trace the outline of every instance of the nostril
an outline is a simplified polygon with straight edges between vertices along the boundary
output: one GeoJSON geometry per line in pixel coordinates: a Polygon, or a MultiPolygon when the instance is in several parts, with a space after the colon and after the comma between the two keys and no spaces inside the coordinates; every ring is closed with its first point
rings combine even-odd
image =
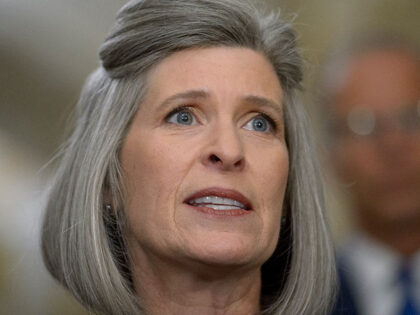
{"type": "Polygon", "coordinates": [[[215,155],[213,153],[210,157],[210,161],[214,163],[217,163],[221,161],[221,159],[215,155]]]}
{"type": "Polygon", "coordinates": [[[233,165],[237,168],[241,166],[243,161],[241,160],[243,159],[239,160],[233,165]]]}

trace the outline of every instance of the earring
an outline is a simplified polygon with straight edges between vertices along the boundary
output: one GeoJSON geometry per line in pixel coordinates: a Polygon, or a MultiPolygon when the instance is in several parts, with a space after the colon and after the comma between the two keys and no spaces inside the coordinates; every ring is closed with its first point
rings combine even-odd
{"type": "Polygon", "coordinates": [[[106,204],[105,207],[105,208],[107,212],[111,212],[112,210],[112,206],[110,204],[106,204]]]}
{"type": "Polygon", "coordinates": [[[283,216],[281,220],[281,225],[284,226],[287,224],[287,217],[283,216]]]}

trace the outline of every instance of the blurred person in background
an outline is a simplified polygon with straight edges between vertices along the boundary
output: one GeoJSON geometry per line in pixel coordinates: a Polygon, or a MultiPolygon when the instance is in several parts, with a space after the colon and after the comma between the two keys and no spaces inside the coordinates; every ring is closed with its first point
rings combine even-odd
{"type": "Polygon", "coordinates": [[[420,74],[419,51],[414,47],[385,36],[379,36],[359,43],[332,57],[324,68],[322,82],[323,109],[328,121],[329,158],[337,176],[348,188],[354,210],[355,229],[338,250],[338,267],[341,287],[334,314],[385,315],[407,315],[420,314],[420,192],[420,74]]]}

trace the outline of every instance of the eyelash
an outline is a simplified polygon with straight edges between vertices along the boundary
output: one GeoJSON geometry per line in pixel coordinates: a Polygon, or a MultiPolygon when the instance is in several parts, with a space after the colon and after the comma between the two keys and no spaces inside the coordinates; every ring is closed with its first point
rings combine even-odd
{"type": "Polygon", "coordinates": [[[194,115],[194,111],[192,106],[180,106],[175,108],[166,115],[164,119],[165,122],[169,122],[170,118],[174,115],[180,112],[186,111],[189,112],[194,115]]]}
{"type": "MultiPolygon", "coordinates": [[[[264,118],[269,124],[272,129],[273,133],[277,131],[280,124],[279,120],[276,118],[271,117],[269,114],[262,112],[257,112],[256,111],[257,115],[253,116],[250,120],[260,117],[264,118]]],[[[183,105],[175,108],[168,113],[164,118],[165,122],[169,122],[170,118],[174,115],[178,113],[183,111],[187,111],[194,115],[194,111],[192,106],[187,106],[183,105]]]]}

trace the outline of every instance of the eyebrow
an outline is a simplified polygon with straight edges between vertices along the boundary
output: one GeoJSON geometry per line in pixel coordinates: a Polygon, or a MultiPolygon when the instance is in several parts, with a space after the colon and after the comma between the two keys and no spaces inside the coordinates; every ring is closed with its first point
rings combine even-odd
{"type": "MultiPolygon", "coordinates": [[[[163,110],[172,103],[181,99],[195,99],[206,98],[210,97],[210,93],[204,90],[200,89],[201,90],[190,90],[183,92],[175,94],[166,99],[158,106],[158,110],[163,110]]],[[[268,107],[272,109],[279,114],[281,119],[283,119],[283,106],[282,106],[274,101],[267,98],[255,95],[247,95],[241,99],[247,103],[252,104],[258,107],[268,107]]]]}
{"type": "Polygon", "coordinates": [[[187,91],[175,94],[166,99],[158,106],[158,111],[162,111],[168,106],[172,103],[178,100],[187,99],[191,99],[208,98],[210,94],[207,91],[203,90],[189,90],[187,91]]]}
{"type": "Polygon", "coordinates": [[[281,119],[283,119],[283,106],[279,104],[274,101],[264,97],[253,95],[248,95],[243,98],[243,100],[247,102],[257,106],[258,107],[268,107],[272,109],[277,112],[280,116],[281,119]]]}

